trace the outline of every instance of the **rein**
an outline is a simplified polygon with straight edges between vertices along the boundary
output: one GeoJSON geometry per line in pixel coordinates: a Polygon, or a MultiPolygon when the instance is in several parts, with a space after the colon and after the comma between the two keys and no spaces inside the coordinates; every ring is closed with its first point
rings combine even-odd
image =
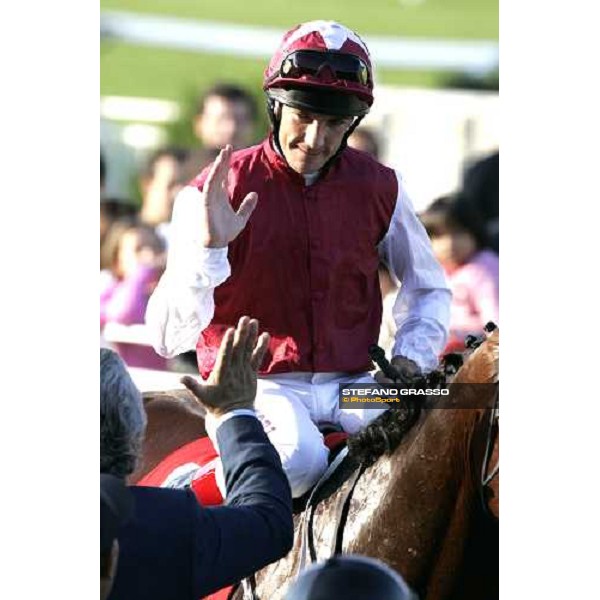
{"type": "Polygon", "coordinates": [[[335,535],[335,543],[332,556],[338,555],[342,553],[343,538],[343,534],[349,513],[350,507],[350,502],[356,485],[359,479],[366,469],[366,465],[362,462],[353,475],[350,487],[340,500],[337,513],[337,523],[335,535]]]}
{"type": "MultiPolygon", "coordinates": [[[[312,491],[307,502],[306,508],[303,514],[299,531],[301,536],[302,542],[298,567],[298,574],[304,569],[308,561],[312,562],[316,561],[316,552],[314,546],[313,526],[314,511],[317,503],[315,502],[316,494],[341,464],[348,454],[348,446],[345,446],[339,453],[317,482],[312,491]]],[[[350,494],[351,494],[354,488],[352,484],[350,494]]]]}

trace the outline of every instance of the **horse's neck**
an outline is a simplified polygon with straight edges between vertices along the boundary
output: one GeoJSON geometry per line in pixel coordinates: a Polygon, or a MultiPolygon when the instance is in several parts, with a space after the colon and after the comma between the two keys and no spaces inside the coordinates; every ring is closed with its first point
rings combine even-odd
{"type": "MultiPolygon", "coordinates": [[[[462,564],[465,542],[469,534],[474,503],[477,498],[477,477],[481,462],[481,432],[485,429],[486,411],[481,409],[445,408],[424,411],[418,422],[409,432],[392,455],[382,457],[361,476],[351,498],[350,512],[343,536],[343,550],[379,558],[404,575],[408,582],[420,590],[424,600],[435,600],[449,597],[462,564]]],[[[314,534],[318,560],[330,557],[333,551],[337,517],[341,501],[348,486],[347,481],[339,491],[322,502],[316,509],[314,534]]],[[[462,383],[498,381],[497,332],[475,351],[459,372],[455,380],[462,383]]],[[[295,576],[299,553],[300,539],[296,536],[295,548],[286,558],[266,568],[259,576],[260,597],[281,600],[291,578],[295,576]]]]}
{"type": "Polygon", "coordinates": [[[484,343],[475,350],[459,371],[454,379],[454,383],[495,383],[499,381],[499,333],[497,328],[484,343]]]}
{"type": "MultiPolygon", "coordinates": [[[[425,593],[426,599],[445,598],[451,593],[463,564],[465,544],[471,533],[472,520],[477,510],[480,471],[485,449],[485,438],[490,410],[483,407],[492,407],[496,391],[493,385],[463,385],[457,389],[463,396],[451,404],[461,408],[443,408],[427,411],[390,458],[384,457],[372,468],[389,470],[386,488],[380,490],[386,501],[369,525],[356,533],[350,551],[359,552],[368,545],[368,536],[377,530],[382,533],[377,556],[405,575],[407,579],[425,593]],[[402,539],[401,545],[394,544],[394,537],[402,539]],[[398,527],[402,528],[401,533],[396,533],[398,527]]],[[[471,355],[453,381],[458,384],[491,384],[498,381],[498,332],[496,331],[471,355]]],[[[368,493],[369,483],[365,478],[362,494],[368,493]]]]}
{"type": "MultiPolygon", "coordinates": [[[[350,511],[343,535],[343,551],[371,556],[382,560],[404,575],[409,583],[424,590],[428,589],[432,574],[459,566],[445,556],[453,557],[452,549],[464,532],[465,514],[473,492],[466,466],[471,436],[477,416],[473,411],[437,409],[426,412],[391,456],[384,456],[366,470],[357,483],[350,502],[350,511]]],[[[346,481],[337,492],[320,503],[316,510],[313,529],[317,560],[323,560],[333,554],[340,507],[350,482],[346,481]]],[[[296,575],[300,554],[300,535],[297,527],[294,549],[285,559],[268,567],[259,577],[260,597],[281,600],[290,581],[296,575]]],[[[424,598],[436,598],[427,594],[424,598]]]]}
{"type": "Polygon", "coordinates": [[[463,520],[468,503],[474,494],[469,457],[471,438],[479,416],[471,411],[439,409],[428,411],[391,456],[382,458],[364,474],[356,489],[355,495],[357,506],[344,538],[350,540],[348,551],[368,554],[378,557],[405,574],[411,582],[422,584],[426,581],[438,554],[440,541],[446,539],[449,533],[454,537],[458,522],[463,520]],[[363,505],[374,505],[365,515],[363,505]]]}

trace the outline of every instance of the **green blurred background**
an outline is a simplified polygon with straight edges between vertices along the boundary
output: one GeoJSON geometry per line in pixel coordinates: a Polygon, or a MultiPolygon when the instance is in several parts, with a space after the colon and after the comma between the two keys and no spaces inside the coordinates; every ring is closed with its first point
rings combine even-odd
{"type": "MultiPolygon", "coordinates": [[[[422,38],[498,40],[498,0],[372,0],[368,2],[356,0],[304,0],[300,2],[285,0],[261,0],[257,2],[240,0],[101,0],[101,10],[156,14],[199,20],[216,21],[281,27],[282,32],[303,21],[317,19],[335,19],[360,33],[422,38]]],[[[201,54],[104,41],[101,50],[101,95],[152,97],[179,100],[192,86],[196,92],[218,79],[226,78],[247,86],[251,89],[259,89],[265,61],[239,58],[234,61],[228,56],[201,54]]],[[[431,87],[442,86],[448,79],[448,73],[386,70],[378,70],[378,82],[386,84],[431,87]]]]}
{"type": "MultiPolygon", "coordinates": [[[[480,40],[498,42],[498,0],[318,0],[305,0],[298,2],[287,0],[101,0],[101,13],[120,12],[157,15],[204,21],[273,26],[281,29],[281,33],[300,22],[317,19],[331,19],[339,21],[363,35],[383,35],[397,37],[448,40],[480,40]]],[[[101,96],[153,98],[178,102],[181,117],[164,126],[169,143],[192,145],[196,143],[191,131],[190,122],[198,95],[219,80],[241,84],[262,103],[261,81],[266,59],[255,59],[129,44],[105,37],[101,42],[101,96]]],[[[376,69],[377,84],[425,88],[466,87],[497,90],[498,78],[496,71],[477,78],[467,74],[437,71],[376,69]]],[[[257,135],[267,128],[266,112],[262,110],[257,135]]]]}

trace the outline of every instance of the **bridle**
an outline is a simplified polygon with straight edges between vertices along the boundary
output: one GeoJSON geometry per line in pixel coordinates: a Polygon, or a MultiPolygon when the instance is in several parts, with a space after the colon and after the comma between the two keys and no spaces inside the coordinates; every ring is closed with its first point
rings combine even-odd
{"type": "Polygon", "coordinates": [[[487,487],[499,473],[499,458],[490,473],[489,470],[489,463],[491,458],[493,447],[497,433],[494,436],[495,427],[498,422],[499,416],[499,387],[497,383],[493,408],[490,411],[490,416],[487,428],[485,450],[481,470],[479,484],[479,495],[485,515],[493,516],[486,501],[485,491],[487,487]]]}

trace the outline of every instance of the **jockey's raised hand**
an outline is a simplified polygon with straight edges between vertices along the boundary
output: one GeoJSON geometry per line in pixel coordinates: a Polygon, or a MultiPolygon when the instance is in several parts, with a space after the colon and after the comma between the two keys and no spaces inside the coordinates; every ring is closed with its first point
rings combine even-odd
{"type": "Polygon", "coordinates": [[[201,384],[192,377],[185,376],[180,380],[213,417],[219,417],[235,409],[254,409],[257,384],[257,372],[263,360],[269,341],[269,333],[264,333],[258,336],[258,321],[245,316],[240,318],[236,328],[229,328],[223,337],[214,368],[205,384],[201,384]]]}
{"type": "Polygon", "coordinates": [[[228,195],[226,185],[233,149],[231,145],[227,145],[219,154],[214,162],[205,182],[202,194],[203,207],[202,216],[203,220],[202,225],[203,237],[202,242],[205,247],[220,248],[225,247],[236,238],[245,226],[256,206],[259,196],[254,192],[250,192],[244,199],[236,212],[232,207],[228,195]]]}

